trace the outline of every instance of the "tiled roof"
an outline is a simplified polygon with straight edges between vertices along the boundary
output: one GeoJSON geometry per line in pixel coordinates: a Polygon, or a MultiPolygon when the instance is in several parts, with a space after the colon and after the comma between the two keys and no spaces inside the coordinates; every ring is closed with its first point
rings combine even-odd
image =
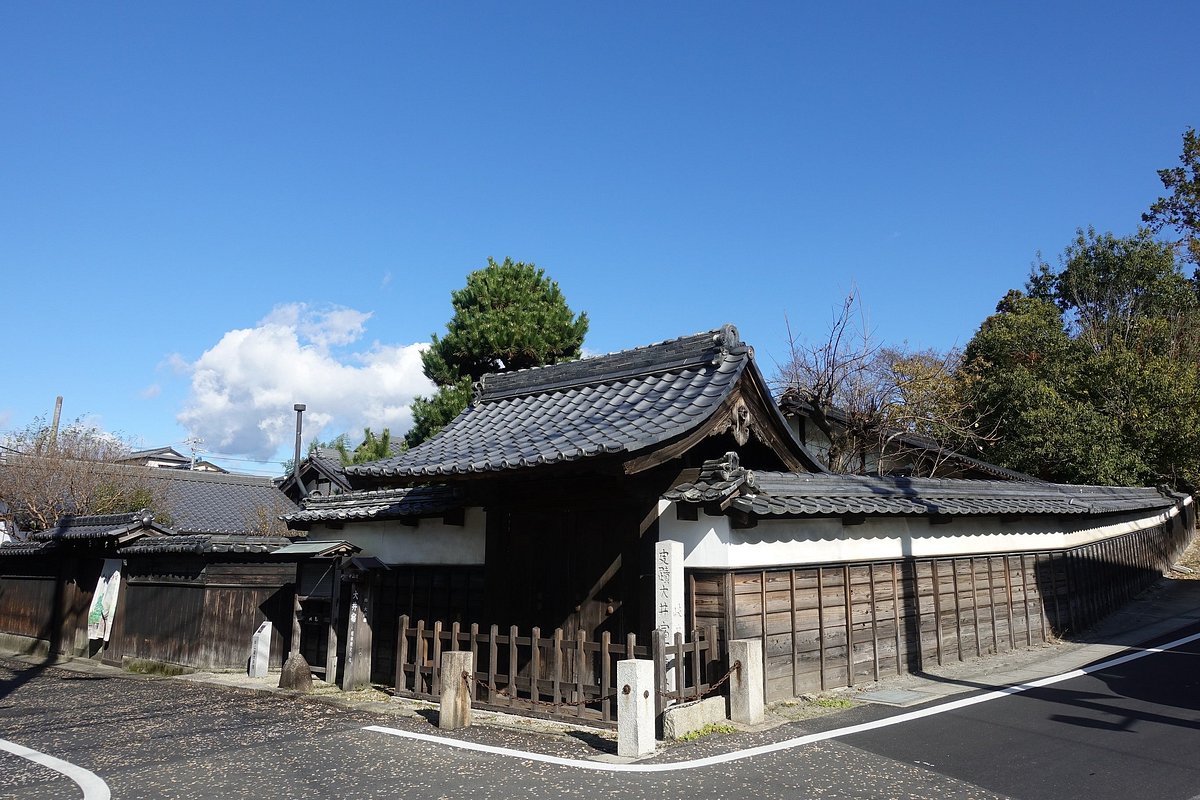
{"type": "Polygon", "coordinates": [[[642,451],[691,432],[712,416],[747,370],[756,370],[750,348],[741,341],[735,327],[728,325],[720,329],[598,357],[544,367],[483,376],[473,403],[438,435],[414,449],[388,459],[346,467],[347,475],[373,478],[425,478],[505,471],[608,455],[626,455],[642,451]]]}
{"type": "Polygon", "coordinates": [[[272,519],[294,510],[297,506],[278,489],[270,478],[216,473],[145,469],[143,477],[155,487],[160,487],[165,497],[165,509],[170,517],[172,528],[181,533],[253,533],[261,519],[272,519]]]}
{"type": "Polygon", "coordinates": [[[28,534],[31,541],[78,541],[107,539],[139,526],[144,516],[140,513],[119,514],[63,517],[54,528],[28,534]]]}
{"type": "Polygon", "coordinates": [[[335,483],[344,488],[349,488],[350,484],[344,473],[344,468],[339,451],[335,448],[319,448],[316,452],[310,454],[309,460],[318,470],[322,472],[335,483]]]}
{"type": "Polygon", "coordinates": [[[58,543],[50,541],[31,541],[11,541],[0,544],[0,557],[9,556],[26,556],[47,554],[58,549],[58,543]]]}
{"type": "Polygon", "coordinates": [[[380,520],[437,515],[463,506],[462,493],[456,488],[440,485],[405,488],[350,492],[328,496],[311,496],[302,502],[301,510],[287,515],[282,518],[291,525],[331,521],[380,520]]]}
{"type": "MultiPolygon", "coordinates": [[[[105,468],[133,484],[146,487],[154,498],[161,498],[163,507],[159,525],[169,520],[169,527],[175,532],[187,534],[255,534],[264,521],[275,519],[298,508],[274,484],[271,478],[241,475],[171,470],[137,466],[109,465],[105,468]]],[[[31,535],[32,538],[68,540],[103,537],[116,528],[131,524],[136,516],[132,510],[128,513],[99,516],[64,518],[66,525],[31,535]]]]}
{"type": "Polygon", "coordinates": [[[665,499],[694,504],[717,503],[754,516],[819,517],[850,515],[927,515],[932,516],[1045,514],[1050,515],[1095,515],[1169,508],[1177,503],[1181,496],[1157,489],[958,479],[913,478],[747,471],[724,459],[707,462],[696,482],[678,485],[664,494],[665,499]]]}
{"type": "Polygon", "coordinates": [[[267,554],[291,544],[290,540],[282,537],[214,535],[172,535],[168,536],[148,536],[119,548],[120,555],[209,554],[267,554]]]}

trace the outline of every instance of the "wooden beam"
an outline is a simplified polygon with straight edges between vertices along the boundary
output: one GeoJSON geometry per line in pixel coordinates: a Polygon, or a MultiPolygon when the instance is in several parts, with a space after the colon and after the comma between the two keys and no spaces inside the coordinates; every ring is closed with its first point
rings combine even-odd
{"type": "Polygon", "coordinates": [[[465,526],[465,508],[461,508],[447,510],[442,516],[442,520],[444,524],[459,527],[465,526]]]}
{"type": "Polygon", "coordinates": [[[676,511],[677,520],[694,521],[698,520],[698,506],[694,504],[676,501],[675,503],[676,511]]]}
{"type": "Polygon", "coordinates": [[[729,428],[729,417],[741,393],[732,391],[705,422],[688,434],[669,443],[652,450],[648,453],[628,460],[624,465],[625,475],[632,475],[658,466],[682,455],[708,437],[722,432],[729,428]]]}
{"type": "Polygon", "coordinates": [[[865,523],[866,516],[863,514],[843,514],[841,518],[843,526],[852,526],[861,525],[865,523]]]}

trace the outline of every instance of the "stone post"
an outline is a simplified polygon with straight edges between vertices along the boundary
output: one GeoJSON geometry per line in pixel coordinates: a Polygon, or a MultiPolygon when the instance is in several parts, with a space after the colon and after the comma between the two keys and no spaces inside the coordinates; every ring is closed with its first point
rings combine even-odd
{"type": "Polygon", "coordinates": [[[729,641],[729,660],[731,665],[741,661],[741,669],[734,671],[729,680],[729,692],[730,720],[737,723],[751,725],[761,724],[765,720],[764,707],[763,640],[755,639],[729,641]]]}
{"type": "Polygon", "coordinates": [[[655,751],[655,694],[653,661],[630,659],[617,661],[617,673],[618,755],[624,757],[638,757],[651,754],[655,751]]]}
{"type": "Polygon", "coordinates": [[[471,651],[451,651],[442,653],[441,670],[441,694],[438,727],[444,730],[454,730],[471,726],[471,696],[470,685],[463,675],[473,676],[474,666],[471,651]]]}
{"type": "MultiPolygon", "coordinates": [[[[664,644],[673,644],[675,633],[684,633],[685,618],[684,609],[684,548],[681,542],[666,540],[655,544],[655,628],[662,632],[664,644]]],[[[677,666],[673,658],[666,662],[666,691],[674,690],[677,685],[677,666]]]]}
{"type": "Polygon", "coordinates": [[[273,626],[270,621],[266,621],[261,624],[252,637],[251,655],[249,660],[248,673],[250,677],[262,678],[267,676],[270,656],[270,648],[273,631],[273,626]]]}

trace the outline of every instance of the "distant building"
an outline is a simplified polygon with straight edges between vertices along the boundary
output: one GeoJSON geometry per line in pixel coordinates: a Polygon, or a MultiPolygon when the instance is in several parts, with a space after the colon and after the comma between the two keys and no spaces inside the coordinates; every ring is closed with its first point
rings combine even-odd
{"type": "Polygon", "coordinates": [[[228,470],[201,458],[193,464],[190,456],[183,455],[170,446],[136,451],[116,461],[118,463],[135,466],[142,466],[166,469],[178,469],[202,472],[211,472],[228,474],[228,470]]]}

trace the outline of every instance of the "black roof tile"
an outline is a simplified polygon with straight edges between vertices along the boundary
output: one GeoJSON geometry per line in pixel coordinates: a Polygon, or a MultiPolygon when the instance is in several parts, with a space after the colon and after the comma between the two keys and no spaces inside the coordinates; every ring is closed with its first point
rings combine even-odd
{"type": "Polygon", "coordinates": [[[837,516],[849,514],[880,515],[1097,515],[1171,508],[1182,496],[1155,488],[1092,486],[994,480],[915,478],[755,471],[743,470],[727,458],[707,462],[696,482],[681,484],[664,493],[665,499],[687,503],[727,502],[728,507],[757,516],[837,516]]]}
{"type": "Polygon", "coordinates": [[[406,488],[351,492],[328,496],[312,496],[303,501],[300,510],[282,517],[290,526],[298,527],[315,522],[378,520],[412,517],[435,516],[464,506],[461,490],[443,485],[430,485],[406,488]]]}
{"type": "Polygon", "coordinates": [[[715,412],[747,369],[755,370],[750,347],[741,341],[735,328],[728,325],[720,329],[598,357],[509,373],[484,375],[478,386],[474,402],[438,435],[414,449],[389,459],[345,467],[348,475],[369,478],[436,478],[511,470],[572,461],[607,454],[633,454],[690,432],[715,412]]]}

